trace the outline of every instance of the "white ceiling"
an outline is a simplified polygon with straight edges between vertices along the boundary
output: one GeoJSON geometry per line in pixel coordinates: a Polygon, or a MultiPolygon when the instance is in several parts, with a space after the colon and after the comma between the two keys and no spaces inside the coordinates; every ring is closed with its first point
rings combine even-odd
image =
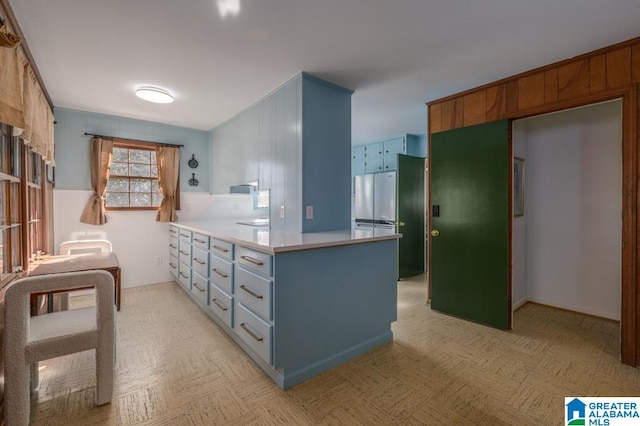
{"type": "Polygon", "coordinates": [[[55,106],[153,121],[208,131],[250,105],[302,70],[355,91],[352,100],[353,143],[370,142],[403,133],[426,133],[426,102],[451,94],[640,35],[640,0],[241,0],[240,14],[222,18],[217,7],[217,0],[10,0],[55,106]],[[157,106],[134,97],[134,89],[141,85],[158,85],[173,92],[176,102],[157,106]]]}

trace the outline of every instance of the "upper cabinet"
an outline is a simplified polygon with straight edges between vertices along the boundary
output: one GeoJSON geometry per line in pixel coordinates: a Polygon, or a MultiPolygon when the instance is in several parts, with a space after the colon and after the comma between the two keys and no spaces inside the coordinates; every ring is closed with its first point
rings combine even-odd
{"type": "Polygon", "coordinates": [[[364,174],[392,171],[397,170],[397,154],[403,154],[413,156],[421,156],[420,143],[420,138],[415,135],[406,134],[398,137],[378,142],[353,146],[351,150],[352,154],[351,159],[351,175],[354,176],[364,174]]]}
{"type": "Polygon", "coordinates": [[[351,162],[349,156],[351,148],[351,91],[305,73],[301,73],[281,86],[254,105],[211,131],[211,185],[213,193],[229,193],[229,186],[259,180],[259,189],[270,189],[270,229],[297,232],[319,232],[350,228],[350,178],[351,162]]]}

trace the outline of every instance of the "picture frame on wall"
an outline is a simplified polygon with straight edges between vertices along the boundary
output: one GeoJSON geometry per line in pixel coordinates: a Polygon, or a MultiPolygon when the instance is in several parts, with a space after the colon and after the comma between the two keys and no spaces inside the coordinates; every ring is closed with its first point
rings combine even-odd
{"type": "Polygon", "coordinates": [[[513,193],[513,213],[515,217],[522,216],[524,215],[525,203],[525,160],[522,158],[514,157],[513,166],[513,186],[514,184],[513,193]]]}

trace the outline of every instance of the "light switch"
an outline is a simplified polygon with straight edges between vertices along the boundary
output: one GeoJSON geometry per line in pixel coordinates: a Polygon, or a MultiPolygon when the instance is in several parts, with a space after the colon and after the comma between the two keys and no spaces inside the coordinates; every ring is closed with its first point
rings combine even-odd
{"type": "Polygon", "coordinates": [[[306,219],[313,219],[313,206],[306,206],[306,219]]]}
{"type": "Polygon", "coordinates": [[[285,218],[285,207],[286,206],[282,205],[280,207],[280,216],[281,218],[285,218]]]}

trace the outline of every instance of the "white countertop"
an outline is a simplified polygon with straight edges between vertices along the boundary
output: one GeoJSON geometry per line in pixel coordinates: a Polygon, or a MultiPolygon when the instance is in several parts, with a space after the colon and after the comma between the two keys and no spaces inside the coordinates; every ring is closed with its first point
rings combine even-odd
{"type": "Polygon", "coordinates": [[[197,221],[177,222],[173,224],[187,229],[255,249],[272,253],[303,250],[316,248],[346,245],[388,240],[400,238],[401,235],[389,230],[382,229],[364,230],[353,230],[307,233],[297,233],[272,230],[267,227],[260,227],[240,225],[233,221],[211,220],[207,221],[197,221]]]}

